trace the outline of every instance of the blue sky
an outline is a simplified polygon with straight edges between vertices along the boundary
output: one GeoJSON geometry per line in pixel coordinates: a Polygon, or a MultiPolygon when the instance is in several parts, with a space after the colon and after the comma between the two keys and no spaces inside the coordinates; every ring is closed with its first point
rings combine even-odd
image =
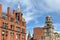
{"type": "MultiPolygon", "coordinates": [[[[26,30],[27,28],[27,33],[30,31],[31,34],[33,34],[33,28],[38,27],[43,27],[45,23],[45,17],[49,15],[52,16],[53,22],[54,27],[56,32],[60,32],[60,27],[59,29],[60,25],[60,0],[20,0],[20,7],[23,14],[24,19],[25,17],[27,27],[26,30]]],[[[15,9],[16,10],[17,9],[18,1],[19,0],[0,0],[0,4],[4,5],[3,6],[3,12],[8,12],[6,11],[7,7],[11,7],[11,12],[15,9]]]]}

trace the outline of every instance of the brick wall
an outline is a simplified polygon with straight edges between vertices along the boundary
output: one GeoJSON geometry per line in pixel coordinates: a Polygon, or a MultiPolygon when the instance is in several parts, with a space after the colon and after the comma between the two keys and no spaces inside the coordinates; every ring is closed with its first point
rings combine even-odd
{"type": "Polygon", "coordinates": [[[34,28],[34,38],[33,39],[39,40],[43,40],[44,38],[44,29],[42,28],[34,28]]]}

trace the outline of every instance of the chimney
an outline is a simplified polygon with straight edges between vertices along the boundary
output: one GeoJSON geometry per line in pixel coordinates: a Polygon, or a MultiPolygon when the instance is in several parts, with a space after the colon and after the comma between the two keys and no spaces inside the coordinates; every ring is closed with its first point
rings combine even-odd
{"type": "Polygon", "coordinates": [[[8,6],[7,11],[8,16],[10,16],[10,6],[9,8],[8,6]]]}
{"type": "Polygon", "coordinates": [[[13,10],[13,14],[15,18],[16,10],[13,10]]]}
{"type": "Polygon", "coordinates": [[[8,6],[7,11],[8,20],[10,20],[10,6],[9,8],[8,6]]]}
{"type": "Polygon", "coordinates": [[[2,5],[0,3],[0,18],[2,15],[2,5]]]}
{"type": "Polygon", "coordinates": [[[16,18],[15,13],[16,15],[16,10],[13,10],[14,22],[16,22],[16,18]]]}

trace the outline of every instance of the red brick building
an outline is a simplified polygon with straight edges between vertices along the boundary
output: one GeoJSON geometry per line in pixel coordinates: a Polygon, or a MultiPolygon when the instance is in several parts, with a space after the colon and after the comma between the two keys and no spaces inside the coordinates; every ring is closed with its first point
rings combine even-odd
{"type": "Polygon", "coordinates": [[[13,11],[13,13],[11,13],[10,8],[9,6],[7,9],[7,13],[3,13],[2,10],[2,5],[0,3],[0,40],[26,40],[26,22],[24,18],[22,17],[23,15],[19,8],[18,9],[13,11]]]}
{"type": "Polygon", "coordinates": [[[44,28],[36,27],[38,28],[34,28],[34,33],[33,40],[44,40],[44,28]]]}

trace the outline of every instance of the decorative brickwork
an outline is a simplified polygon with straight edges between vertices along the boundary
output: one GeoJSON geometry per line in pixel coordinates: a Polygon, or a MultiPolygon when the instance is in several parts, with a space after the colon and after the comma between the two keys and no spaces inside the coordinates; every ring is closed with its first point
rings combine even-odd
{"type": "Polygon", "coordinates": [[[16,10],[12,11],[14,12],[12,14],[9,6],[7,9],[7,13],[3,13],[2,10],[2,5],[0,3],[0,40],[26,40],[26,22],[24,18],[22,16],[22,12],[20,11],[21,12],[16,12],[16,10]],[[22,29],[24,29],[23,33],[22,34],[22,29]],[[22,24],[23,22],[23,26],[22,24]],[[17,16],[16,17],[16,15],[17,15],[17,16]],[[18,28],[17,29],[17,27],[18,27],[18,28]],[[23,35],[23,36],[22,37],[22,35],[23,35]]]}

